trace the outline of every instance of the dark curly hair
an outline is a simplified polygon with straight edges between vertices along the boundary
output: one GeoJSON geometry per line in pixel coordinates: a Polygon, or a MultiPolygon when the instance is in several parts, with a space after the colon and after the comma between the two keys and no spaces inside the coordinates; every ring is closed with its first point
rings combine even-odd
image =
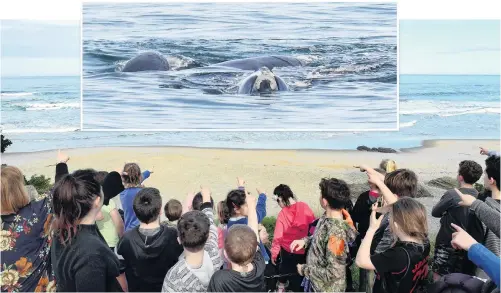
{"type": "Polygon", "coordinates": [[[210,229],[210,223],[209,219],[203,212],[194,210],[195,211],[190,211],[181,216],[177,224],[178,233],[180,241],[183,246],[185,250],[192,252],[197,252],[203,250],[206,242],[209,237],[210,229]]]}
{"type": "Polygon", "coordinates": [[[280,184],[275,188],[273,193],[282,200],[282,201],[286,206],[290,206],[290,202],[289,199],[295,199],[295,197],[292,191],[289,186],[284,184],[280,184]]]}
{"type": "Polygon", "coordinates": [[[495,180],[497,188],[500,189],[500,157],[498,156],[490,156],[490,157],[486,159],[485,164],[486,162],[486,168],[485,170],[488,178],[491,179],[491,178],[495,180]]]}
{"type": "Polygon", "coordinates": [[[459,169],[458,174],[463,177],[464,182],[468,184],[473,184],[477,182],[481,177],[483,172],[481,165],[477,163],[474,161],[468,160],[466,160],[459,163],[459,169]]]}
{"type": "Polygon", "coordinates": [[[334,178],[322,178],[319,184],[320,189],[322,198],[326,199],[330,208],[333,209],[342,209],[348,206],[348,201],[350,201],[350,190],[346,182],[342,180],[334,178]]]}

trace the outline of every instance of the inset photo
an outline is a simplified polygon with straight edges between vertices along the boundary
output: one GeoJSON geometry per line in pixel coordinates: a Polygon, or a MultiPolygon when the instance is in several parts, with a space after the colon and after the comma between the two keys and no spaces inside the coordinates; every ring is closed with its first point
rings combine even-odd
{"type": "Polygon", "coordinates": [[[79,129],[81,124],[80,106],[81,98],[81,28],[79,20],[8,20],[2,19],[0,23],[0,32],[1,36],[0,49],[1,125],[1,133],[48,132],[58,132],[75,131],[79,129]]]}
{"type": "Polygon", "coordinates": [[[83,3],[83,73],[82,130],[216,130],[345,131],[398,130],[397,47],[397,3],[373,3],[330,2],[322,3],[83,3]]]}

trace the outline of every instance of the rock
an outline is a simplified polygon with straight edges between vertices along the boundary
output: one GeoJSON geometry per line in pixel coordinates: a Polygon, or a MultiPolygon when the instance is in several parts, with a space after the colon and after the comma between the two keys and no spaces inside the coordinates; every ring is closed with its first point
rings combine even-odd
{"type": "Polygon", "coordinates": [[[25,187],[28,194],[30,198],[30,200],[37,200],[39,198],[39,194],[35,187],[32,185],[26,185],[25,187]]]}
{"type": "Polygon", "coordinates": [[[360,194],[369,190],[369,185],[366,181],[365,183],[358,183],[348,184],[348,185],[350,189],[350,194],[353,201],[355,202],[358,197],[360,194]]]}
{"type": "Polygon", "coordinates": [[[420,183],[419,182],[417,189],[417,193],[416,198],[430,197],[434,197],[433,196],[430,191],[428,191],[425,185],[420,183]]]}
{"type": "Polygon", "coordinates": [[[427,183],[427,185],[435,187],[446,190],[452,189],[457,187],[458,185],[457,179],[450,177],[444,176],[446,177],[442,177],[431,180],[427,183]]]}
{"type": "Polygon", "coordinates": [[[379,152],[380,153],[397,153],[397,151],[391,148],[386,148],[380,147],[374,148],[370,148],[366,146],[358,146],[357,149],[359,151],[379,152]]]}
{"type": "Polygon", "coordinates": [[[359,151],[371,151],[371,149],[369,147],[365,146],[358,146],[357,149],[359,151]]]}

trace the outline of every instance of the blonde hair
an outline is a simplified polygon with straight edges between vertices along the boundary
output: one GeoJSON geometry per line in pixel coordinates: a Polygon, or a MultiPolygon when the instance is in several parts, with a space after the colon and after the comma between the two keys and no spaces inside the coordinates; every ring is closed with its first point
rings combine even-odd
{"type": "Polygon", "coordinates": [[[17,213],[20,209],[29,204],[30,200],[26,189],[24,185],[24,177],[21,171],[17,167],[11,166],[1,167],[1,202],[2,214],[13,214],[17,213]]]}
{"type": "Polygon", "coordinates": [[[395,161],[393,160],[388,159],[384,159],[380,164],[380,168],[384,170],[386,173],[390,173],[396,170],[397,170],[397,166],[395,161]]]}
{"type": "Polygon", "coordinates": [[[423,204],[412,198],[406,197],[398,199],[392,206],[390,212],[390,226],[393,232],[396,223],[401,231],[411,237],[417,238],[424,243],[427,239],[428,235],[428,226],[426,210],[423,204]]]}

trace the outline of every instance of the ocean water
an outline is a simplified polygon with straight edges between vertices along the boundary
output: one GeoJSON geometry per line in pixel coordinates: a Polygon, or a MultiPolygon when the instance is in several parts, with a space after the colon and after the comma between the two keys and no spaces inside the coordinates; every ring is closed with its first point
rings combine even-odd
{"type": "Polygon", "coordinates": [[[74,131],[80,127],[80,76],[52,76],[50,77],[1,77],[1,124],[3,132],[15,130],[18,133],[30,130],[35,131],[74,131]]]}
{"type": "MultiPolygon", "coordinates": [[[[177,146],[264,149],[354,149],[358,146],[405,148],[420,146],[423,140],[436,139],[500,139],[500,76],[459,76],[404,75],[400,76],[400,131],[386,132],[360,132],[356,133],[338,132],[175,132],[157,132],[153,131],[143,132],[87,132],[81,131],[45,133],[25,133],[5,127],[3,133],[14,142],[7,152],[21,152],[84,147],[111,146],[177,146]]],[[[66,119],[78,120],[73,108],[54,109],[49,108],[27,111],[20,107],[10,111],[13,118],[7,117],[12,120],[23,120],[24,116],[37,112],[38,117],[51,117],[54,121],[53,130],[62,129],[70,126],[66,119]]],[[[58,84],[57,78],[52,78],[51,84],[58,84]]],[[[4,110],[2,106],[2,124],[5,119],[4,110]]],[[[78,87],[77,81],[73,86],[78,87]]],[[[20,99],[24,97],[19,93],[20,99]]]]}
{"type": "Polygon", "coordinates": [[[236,4],[196,3],[119,3],[105,4],[83,3],[83,129],[90,129],[290,129],[397,129],[397,23],[395,3],[243,3],[236,4]],[[209,67],[218,63],[241,58],[265,56],[281,55],[294,57],[302,61],[306,66],[274,68],[274,72],[285,80],[290,91],[263,95],[236,95],[238,83],[252,72],[247,71],[209,67]],[[156,51],[166,56],[173,70],[165,72],[122,73],[121,69],[128,60],[144,51],[156,51]]]}

